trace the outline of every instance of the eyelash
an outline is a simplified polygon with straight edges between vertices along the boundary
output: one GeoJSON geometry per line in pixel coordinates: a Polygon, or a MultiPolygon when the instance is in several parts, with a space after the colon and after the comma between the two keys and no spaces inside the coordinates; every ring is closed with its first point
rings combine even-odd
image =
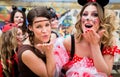
{"type": "MultiPolygon", "coordinates": [[[[98,17],[98,13],[93,13],[92,16],[97,17],[98,17]]],[[[89,14],[83,13],[82,16],[87,16],[89,14]]]]}

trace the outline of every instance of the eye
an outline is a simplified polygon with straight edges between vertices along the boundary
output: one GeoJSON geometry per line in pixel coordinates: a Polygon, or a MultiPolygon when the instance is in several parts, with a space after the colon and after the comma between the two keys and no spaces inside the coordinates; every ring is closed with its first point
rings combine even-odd
{"type": "Polygon", "coordinates": [[[93,13],[94,18],[95,17],[98,17],[98,13],[93,13]]]}
{"type": "Polygon", "coordinates": [[[51,21],[52,22],[56,19],[52,18],[51,21]]]}
{"type": "Polygon", "coordinates": [[[83,13],[82,16],[87,16],[88,14],[87,13],[83,13]]]}
{"type": "Polygon", "coordinates": [[[43,26],[40,25],[36,26],[36,28],[43,28],[41,27],[43,26]]]}
{"type": "Polygon", "coordinates": [[[48,24],[47,22],[46,27],[50,26],[49,22],[48,24]]]}

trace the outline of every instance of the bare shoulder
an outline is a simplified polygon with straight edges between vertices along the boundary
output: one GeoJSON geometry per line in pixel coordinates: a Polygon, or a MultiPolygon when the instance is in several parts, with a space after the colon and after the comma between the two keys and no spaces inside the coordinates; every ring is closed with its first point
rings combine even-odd
{"type": "Polygon", "coordinates": [[[25,50],[22,54],[22,60],[25,59],[29,59],[33,56],[35,56],[35,54],[30,50],[25,50]]]}
{"type": "Polygon", "coordinates": [[[26,64],[33,62],[39,59],[31,50],[25,50],[22,54],[21,59],[22,57],[22,61],[26,64]]]}
{"type": "Polygon", "coordinates": [[[69,50],[70,52],[71,44],[71,36],[68,36],[64,39],[63,44],[68,52],[69,50]]]}

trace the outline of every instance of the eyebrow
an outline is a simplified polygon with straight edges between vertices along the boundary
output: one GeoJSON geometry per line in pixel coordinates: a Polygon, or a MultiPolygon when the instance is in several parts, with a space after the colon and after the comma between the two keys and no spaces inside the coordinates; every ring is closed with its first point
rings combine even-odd
{"type": "Polygon", "coordinates": [[[46,21],[50,21],[48,20],[40,20],[38,21],[33,22],[36,23],[46,21]]]}

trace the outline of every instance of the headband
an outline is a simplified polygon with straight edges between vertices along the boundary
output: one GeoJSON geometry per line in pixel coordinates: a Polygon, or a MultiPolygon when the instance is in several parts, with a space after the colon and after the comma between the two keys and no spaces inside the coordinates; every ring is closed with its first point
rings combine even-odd
{"type": "Polygon", "coordinates": [[[102,7],[106,6],[109,2],[109,0],[78,0],[78,3],[83,6],[87,3],[90,2],[96,2],[102,6],[102,7]]]}
{"type": "MultiPolygon", "coordinates": [[[[12,5],[12,10],[21,10],[16,7],[17,6],[12,5]]],[[[22,8],[21,11],[25,12],[26,10],[26,8],[22,8]]]]}

